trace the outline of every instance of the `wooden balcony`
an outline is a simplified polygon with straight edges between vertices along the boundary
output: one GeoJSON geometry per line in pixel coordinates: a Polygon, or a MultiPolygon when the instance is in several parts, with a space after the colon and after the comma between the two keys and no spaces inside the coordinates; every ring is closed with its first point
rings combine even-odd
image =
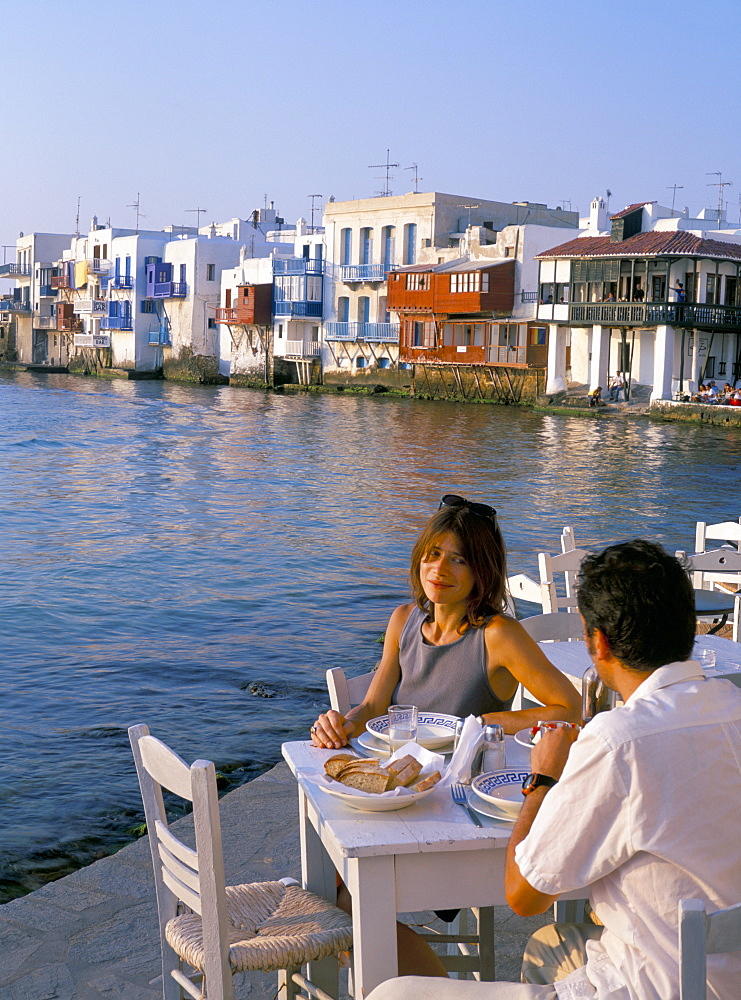
{"type": "Polygon", "coordinates": [[[695,303],[661,302],[638,303],[634,302],[604,303],[572,303],[569,308],[569,324],[592,324],[612,326],[648,326],[665,325],[723,331],[741,331],[741,307],[695,303]]]}
{"type": "Polygon", "coordinates": [[[71,280],[68,274],[53,275],[50,280],[52,290],[53,289],[69,289],[71,286],[71,280]]]}
{"type": "Polygon", "coordinates": [[[272,320],[272,304],[273,288],[272,284],[267,283],[258,285],[240,285],[237,289],[237,302],[224,307],[216,307],[215,322],[234,325],[269,325],[272,320]]]}

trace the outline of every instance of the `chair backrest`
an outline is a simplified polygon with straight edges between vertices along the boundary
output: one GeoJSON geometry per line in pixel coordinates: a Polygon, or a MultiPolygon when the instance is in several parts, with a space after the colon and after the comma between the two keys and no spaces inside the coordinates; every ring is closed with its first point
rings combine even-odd
{"type": "Polygon", "coordinates": [[[741,903],[707,915],[702,899],[689,899],[678,902],[680,981],[680,1000],[707,1000],[707,982],[706,955],[711,954],[741,951],[741,903]]]}
{"type": "Polygon", "coordinates": [[[583,559],[587,554],[586,550],[577,548],[554,556],[544,552],[538,553],[538,559],[543,610],[545,614],[561,610],[576,611],[576,574],[583,559]],[[564,575],[565,596],[559,596],[556,578],[560,574],[564,575]]]}
{"type": "Polygon", "coordinates": [[[376,668],[364,674],[348,678],[341,667],[327,669],[326,678],[331,708],[345,716],[349,710],[362,702],[373,678],[376,668]]]}
{"type": "Polygon", "coordinates": [[[741,544],[741,517],[736,523],[728,521],[709,525],[705,522],[697,521],[696,530],[695,553],[702,553],[706,551],[706,539],[731,543],[741,544]]]}
{"type": "Polygon", "coordinates": [[[186,978],[178,970],[178,958],[165,939],[165,925],[176,915],[179,901],[201,916],[204,937],[205,975],[210,997],[233,998],[232,977],[229,962],[229,944],[224,871],[215,769],[212,762],[197,759],[190,767],[164,743],[150,735],[147,725],[138,725],[128,729],[141,790],[153,863],[158,907],[163,961],[163,982],[167,999],[180,997],[178,984],[186,978]],[[169,829],[162,794],[163,788],[192,803],[195,829],[195,850],[178,839],[169,829]]]}
{"type": "Polygon", "coordinates": [[[561,549],[562,553],[576,549],[574,530],[572,526],[563,526],[561,537],[561,549]]]}
{"type": "MultiPolygon", "coordinates": [[[[520,573],[512,576],[508,578],[507,583],[508,594],[512,599],[519,598],[530,603],[542,605],[542,595],[540,585],[527,575],[520,573]]],[[[513,614],[514,607],[508,603],[508,613],[513,614]]]]}
{"type": "Polygon", "coordinates": [[[583,639],[583,627],[581,617],[575,614],[567,614],[556,612],[533,616],[521,620],[520,624],[536,642],[578,639],[583,639]]]}
{"type": "Polygon", "coordinates": [[[701,552],[688,556],[682,550],[675,553],[676,557],[685,561],[693,577],[693,586],[697,589],[714,589],[712,584],[721,583],[741,586],[741,553],[730,548],[722,548],[713,550],[701,552]]]}

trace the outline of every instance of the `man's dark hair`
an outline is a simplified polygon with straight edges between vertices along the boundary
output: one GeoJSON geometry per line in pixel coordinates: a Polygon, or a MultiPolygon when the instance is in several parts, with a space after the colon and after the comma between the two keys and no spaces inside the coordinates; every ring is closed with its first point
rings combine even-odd
{"type": "Polygon", "coordinates": [[[637,539],[608,547],[602,553],[585,556],[579,571],[577,596],[579,609],[584,619],[588,637],[597,629],[605,635],[612,654],[626,666],[639,671],[650,671],[671,662],[688,660],[694,643],[696,628],[694,593],[688,573],[679,561],[653,542],[637,539]]]}

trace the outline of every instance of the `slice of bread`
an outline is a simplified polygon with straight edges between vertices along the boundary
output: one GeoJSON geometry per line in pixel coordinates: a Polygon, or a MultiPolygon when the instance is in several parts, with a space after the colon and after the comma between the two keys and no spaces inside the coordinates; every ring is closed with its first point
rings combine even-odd
{"type": "MultiPolygon", "coordinates": [[[[389,768],[396,783],[402,786],[408,786],[416,779],[422,769],[422,765],[414,757],[409,757],[407,762],[403,768],[393,771],[389,768]]],[[[407,760],[407,758],[402,758],[402,761],[407,760]]]]}
{"type": "Polygon", "coordinates": [[[370,772],[366,771],[356,771],[343,776],[342,783],[350,787],[365,791],[371,793],[381,793],[387,790],[387,786],[389,781],[389,776],[387,772],[383,771],[370,772]]]}
{"type": "Polygon", "coordinates": [[[410,763],[415,762],[416,764],[416,759],[411,755],[408,754],[392,762],[388,766],[388,771],[395,775],[407,767],[410,763]]]}
{"type": "Polygon", "coordinates": [[[435,785],[441,779],[441,775],[439,771],[436,771],[427,776],[419,782],[411,786],[411,790],[414,792],[421,792],[435,785]]]}
{"type": "Polygon", "coordinates": [[[325,761],[324,766],[325,772],[332,777],[336,777],[341,768],[347,764],[357,759],[354,755],[348,754],[337,754],[325,761]]]}

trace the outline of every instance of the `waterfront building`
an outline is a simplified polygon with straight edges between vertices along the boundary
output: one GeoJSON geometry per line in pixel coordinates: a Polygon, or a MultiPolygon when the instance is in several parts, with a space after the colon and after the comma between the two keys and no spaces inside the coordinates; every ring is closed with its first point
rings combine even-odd
{"type": "Polygon", "coordinates": [[[255,255],[255,246],[245,245],[238,266],[222,273],[221,306],[216,310],[216,322],[221,326],[219,361],[219,372],[235,384],[258,385],[289,382],[304,384],[321,380],[320,335],[323,312],[324,230],[299,219],[294,227],[271,228],[278,221],[273,208],[260,211],[260,224],[266,227],[266,243],[260,246],[260,256],[255,255]]]}
{"type": "Polygon", "coordinates": [[[533,256],[559,238],[572,234],[576,219],[573,212],[562,227],[533,224],[505,226],[498,231],[481,226],[470,226],[455,247],[423,250],[420,256],[434,262],[398,267],[388,278],[388,309],[400,318],[399,363],[413,368],[415,384],[421,392],[472,395],[511,403],[533,397],[545,388],[548,327],[537,320],[537,265],[533,256]]]}
{"type": "Polygon", "coordinates": [[[58,290],[54,283],[55,268],[54,263],[70,242],[71,234],[32,233],[27,235],[21,234],[16,243],[16,261],[0,266],[0,277],[13,280],[16,286],[0,297],[0,361],[63,366],[67,365],[67,340],[57,333],[55,311],[58,290]]]}
{"type": "Polygon", "coordinates": [[[633,204],[608,219],[603,199],[594,199],[589,224],[575,238],[536,255],[540,265],[538,319],[549,327],[548,350],[548,392],[558,392],[571,383],[606,386],[608,377],[618,371],[625,373],[629,384],[650,387],[651,399],[668,399],[692,392],[703,379],[722,378],[735,384],[741,377],[741,229],[732,227],[718,210],[705,209],[697,218],[649,202],[633,204]]]}
{"type": "MultiPolygon", "coordinates": [[[[412,366],[427,363],[408,341],[400,351],[400,316],[407,323],[422,322],[421,333],[414,335],[430,340],[435,321],[431,303],[424,305],[428,320],[412,319],[415,302],[397,294],[395,310],[390,308],[388,279],[401,269],[405,269],[403,283],[406,289],[408,269],[427,264],[421,273],[433,274],[430,266],[446,265],[489,247],[481,257],[494,261],[500,231],[510,226],[577,228],[577,214],[529,202],[511,204],[433,192],[328,203],[324,215],[328,261],[326,272],[324,339],[322,355],[325,381],[351,381],[358,378],[397,384],[409,381],[412,366]]],[[[508,315],[513,307],[502,302],[500,311],[508,315]]],[[[502,277],[512,270],[512,264],[505,264],[502,277]]],[[[429,364],[450,363],[439,357],[429,364]]],[[[524,258],[518,247],[517,258],[522,265],[524,258]]],[[[482,312],[493,312],[487,302],[482,312]]],[[[455,363],[462,363],[457,351],[455,363]]],[[[429,343],[418,346],[429,350],[429,343]]]]}

